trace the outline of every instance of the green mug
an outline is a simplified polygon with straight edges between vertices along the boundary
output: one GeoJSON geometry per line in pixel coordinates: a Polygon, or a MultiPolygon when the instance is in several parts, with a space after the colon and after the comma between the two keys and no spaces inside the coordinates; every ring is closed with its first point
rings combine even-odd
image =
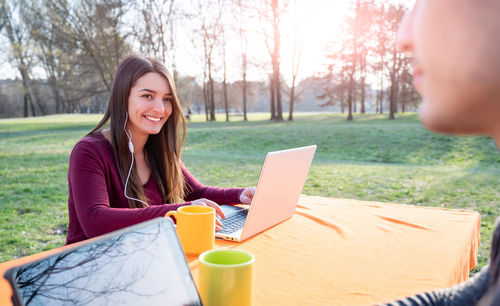
{"type": "Polygon", "coordinates": [[[237,250],[212,250],[202,253],[199,257],[199,291],[204,305],[253,305],[254,287],[254,256],[249,252],[237,250]]]}

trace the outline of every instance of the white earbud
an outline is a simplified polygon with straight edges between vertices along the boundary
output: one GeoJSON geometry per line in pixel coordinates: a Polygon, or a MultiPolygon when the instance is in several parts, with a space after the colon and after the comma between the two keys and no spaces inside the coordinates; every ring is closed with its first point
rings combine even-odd
{"type": "Polygon", "coordinates": [[[129,140],[128,145],[129,151],[132,153],[134,153],[134,148],[133,144],[131,140],[129,140]]]}

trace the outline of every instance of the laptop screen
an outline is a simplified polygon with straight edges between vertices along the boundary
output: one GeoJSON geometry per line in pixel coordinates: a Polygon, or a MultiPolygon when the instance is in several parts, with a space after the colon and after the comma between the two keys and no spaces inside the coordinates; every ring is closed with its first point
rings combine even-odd
{"type": "Polygon", "coordinates": [[[200,299],[174,228],[166,218],[160,218],[125,229],[116,234],[111,234],[84,245],[17,268],[10,272],[10,278],[21,304],[32,305],[192,305],[201,305],[200,299]]]}

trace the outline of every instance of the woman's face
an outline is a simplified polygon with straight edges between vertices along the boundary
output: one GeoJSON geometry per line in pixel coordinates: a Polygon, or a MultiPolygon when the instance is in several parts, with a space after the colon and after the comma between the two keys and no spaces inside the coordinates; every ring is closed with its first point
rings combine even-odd
{"type": "Polygon", "coordinates": [[[158,134],[172,112],[173,96],[167,80],[161,75],[157,73],[151,72],[144,75],[137,80],[131,89],[128,101],[128,117],[127,128],[132,134],[132,138],[139,137],[147,137],[152,134],[158,134]]]}
{"type": "Polygon", "coordinates": [[[423,97],[420,115],[422,122],[429,128],[438,132],[455,133],[490,133],[489,128],[497,124],[500,107],[500,42],[496,39],[500,25],[500,1],[494,0],[475,1],[471,0],[417,0],[413,10],[404,18],[398,36],[399,49],[413,54],[414,84],[423,97]]]}

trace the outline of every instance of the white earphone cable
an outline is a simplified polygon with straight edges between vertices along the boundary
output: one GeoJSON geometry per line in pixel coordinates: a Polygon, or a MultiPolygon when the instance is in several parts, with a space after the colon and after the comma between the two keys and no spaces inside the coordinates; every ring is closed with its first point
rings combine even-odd
{"type": "Polygon", "coordinates": [[[126,194],[128,182],[130,177],[131,171],[134,164],[134,149],[132,141],[131,132],[129,135],[129,133],[126,129],[126,125],[128,118],[128,113],[126,113],[126,119],[124,125],[124,130],[129,139],[128,145],[130,153],[131,153],[131,162],[126,180],[124,188],[124,196],[128,199],[137,201],[149,206],[149,204],[141,200],[131,197],[130,197],[126,194]]]}

